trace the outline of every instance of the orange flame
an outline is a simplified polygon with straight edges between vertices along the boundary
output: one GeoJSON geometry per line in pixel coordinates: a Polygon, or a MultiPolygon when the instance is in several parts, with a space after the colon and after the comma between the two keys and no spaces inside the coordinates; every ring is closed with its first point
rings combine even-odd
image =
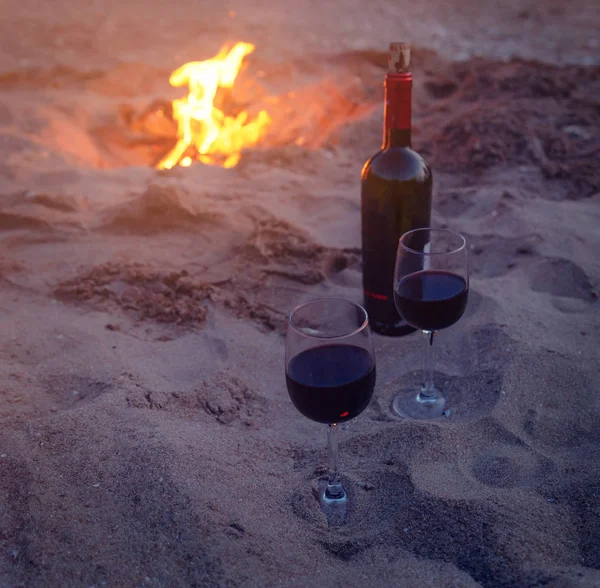
{"type": "Polygon", "coordinates": [[[248,111],[242,111],[234,117],[227,115],[213,104],[218,88],[232,88],[245,56],[254,51],[255,46],[249,43],[239,42],[230,51],[224,46],[214,58],[200,62],[190,62],[180,67],[171,74],[170,84],[175,87],[189,85],[189,94],[185,97],[173,101],[173,115],[178,124],[178,140],[174,148],[156,164],[159,169],[169,169],[178,164],[188,167],[192,162],[191,157],[186,153],[192,145],[195,149],[197,159],[206,164],[221,165],[226,168],[234,167],[240,160],[242,150],[257,143],[265,133],[271,120],[266,111],[261,110],[255,118],[250,121],[248,111]]]}

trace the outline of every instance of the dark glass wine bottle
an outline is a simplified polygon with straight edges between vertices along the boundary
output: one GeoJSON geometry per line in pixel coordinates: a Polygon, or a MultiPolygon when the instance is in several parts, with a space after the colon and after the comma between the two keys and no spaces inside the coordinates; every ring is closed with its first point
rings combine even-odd
{"type": "Polygon", "coordinates": [[[404,233],[412,229],[430,226],[432,187],[432,173],[427,163],[411,146],[411,109],[412,75],[408,70],[410,59],[410,46],[406,43],[390,43],[389,68],[385,80],[384,123],[383,144],[381,149],[365,163],[361,176],[361,206],[364,304],[373,330],[384,335],[399,336],[415,330],[403,321],[396,310],[393,295],[393,281],[395,261],[399,238],[404,233]]]}

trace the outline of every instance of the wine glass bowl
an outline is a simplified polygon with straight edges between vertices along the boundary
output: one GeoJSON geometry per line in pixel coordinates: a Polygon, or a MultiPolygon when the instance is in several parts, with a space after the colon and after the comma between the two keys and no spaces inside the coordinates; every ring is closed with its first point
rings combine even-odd
{"type": "Polygon", "coordinates": [[[347,500],[347,494],[341,482],[337,469],[337,425],[356,417],[367,407],[372,397],[376,379],[374,354],[367,313],[360,305],[338,298],[326,298],[309,302],[296,307],[290,315],[286,338],[286,385],[291,401],[299,412],[311,420],[328,425],[329,469],[328,479],[320,497],[322,504],[347,500]]]}
{"type": "Polygon", "coordinates": [[[439,418],[447,414],[448,407],[442,393],[433,385],[432,348],[435,332],[453,325],[462,317],[468,300],[469,282],[466,240],[462,235],[447,229],[422,228],[407,232],[400,239],[397,253],[394,280],[394,299],[398,312],[407,323],[425,334],[427,339],[424,361],[424,381],[421,390],[403,390],[395,397],[392,405],[395,413],[404,418],[420,420],[439,418]]]}

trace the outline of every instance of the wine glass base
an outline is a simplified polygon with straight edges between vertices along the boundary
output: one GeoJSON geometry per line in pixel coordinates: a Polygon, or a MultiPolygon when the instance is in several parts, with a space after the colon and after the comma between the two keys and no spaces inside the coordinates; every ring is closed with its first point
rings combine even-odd
{"type": "Polygon", "coordinates": [[[435,397],[424,397],[421,393],[421,389],[410,389],[404,390],[398,393],[393,400],[392,405],[393,412],[398,416],[404,419],[411,420],[433,420],[445,418],[449,415],[446,400],[438,389],[434,389],[435,397]]]}
{"type": "Polygon", "coordinates": [[[348,496],[346,492],[342,489],[341,493],[334,496],[329,493],[326,485],[322,490],[321,488],[320,499],[321,502],[327,504],[335,504],[349,501],[348,500],[348,496]]]}
{"type": "Polygon", "coordinates": [[[319,480],[318,487],[320,508],[324,515],[328,526],[333,527],[343,526],[347,522],[348,510],[348,493],[342,489],[342,494],[334,497],[329,496],[327,492],[327,480],[319,480]]]}

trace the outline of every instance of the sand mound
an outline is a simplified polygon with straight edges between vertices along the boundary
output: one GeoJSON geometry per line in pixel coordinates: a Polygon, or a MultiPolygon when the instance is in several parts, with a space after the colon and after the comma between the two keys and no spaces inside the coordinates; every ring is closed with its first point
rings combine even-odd
{"type": "MultiPolygon", "coordinates": [[[[151,320],[184,328],[197,328],[205,322],[210,307],[214,305],[241,318],[246,316],[268,330],[284,331],[286,312],[269,304],[278,297],[278,289],[288,284],[316,285],[358,263],[357,251],[329,248],[315,243],[306,233],[258,208],[251,208],[246,212],[255,221],[255,229],[245,244],[235,247],[225,261],[220,257],[215,265],[192,270],[167,271],[151,265],[138,263],[128,264],[111,262],[86,269],[55,286],[53,292],[56,297],[67,302],[91,302],[95,307],[108,310],[118,308],[130,314],[137,321],[151,320]]],[[[181,205],[175,191],[150,188],[141,198],[108,213],[112,221],[103,228],[146,235],[188,226],[201,233],[203,224],[210,225],[209,216],[192,213],[181,205]]]]}
{"type": "Polygon", "coordinates": [[[593,162],[600,147],[600,137],[596,130],[600,125],[600,116],[595,98],[600,72],[597,68],[558,68],[531,62],[492,63],[487,60],[475,60],[467,64],[458,64],[446,69],[442,80],[430,79],[424,88],[438,102],[431,114],[425,116],[418,127],[424,131],[418,140],[431,155],[435,167],[450,170],[462,169],[468,174],[499,164],[509,165],[536,164],[548,178],[568,180],[568,198],[586,198],[600,190],[600,175],[593,162]]]}
{"type": "Polygon", "coordinates": [[[98,230],[109,233],[118,233],[148,235],[171,230],[202,230],[202,225],[218,224],[222,216],[215,213],[201,212],[194,212],[182,202],[180,195],[181,191],[169,186],[163,186],[151,185],[141,196],[103,212],[103,219],[98,230]]]}
{"type": "Polygon", "coordinates": [[[159,271],[153,271],[140,265],[124,266],[113,264],[106,264],[95,268],[73,279],[59,284],[54,291],[56,296],[64,300],[81,301],[96,301],[104,307],[111,303],[133,312],[138,320],[150,319],[175,324],[186,323],[193,326],[201,323],[206,319],[207,308],[202,303],[210,296],[210,286],[191,282],[187,278],[187,272],[165,274],[159,271]]]}
{"type": "Polygon", "coordinates": [[[223,425],[254,427],[259,426],[266,412],[266,399],[248,386],[241,380],[223,373],[219,373],[200,385],[197,389],[173,392],[162,392],[137,389],[129,394],[126,399],[127,405],[135,408],[165,411],[179,418],[187,418],[191,420],[213,420],[223,425]]]}

